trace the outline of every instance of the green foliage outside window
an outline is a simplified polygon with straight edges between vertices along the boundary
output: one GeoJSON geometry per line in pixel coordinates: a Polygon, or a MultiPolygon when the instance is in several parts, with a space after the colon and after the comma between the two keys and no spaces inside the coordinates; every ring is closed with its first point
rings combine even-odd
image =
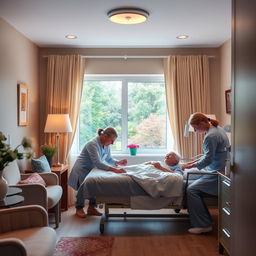
{"type": "Polygon", "coordinates": [[[83,90],[80,111],[80,150],[86,142],[95,137],[99,128],[104,128],[110,126],[114,127],[117,131],[120,136],[121,132],[121,97],[120,99],[121,91],[121,83],[115,81],[111,82],[97,81],[86,81],[83,87],[83,90]],[[115,90],[113,90],[113,86],[115,86],[115,90]]]}
{"type": "MultiPolygon", "coordinates": [[[[151,149],[159,149],[166,148],[166,114],[165,93],[164,82],[128,82],[128,132],[127,136],[128,140],[125,144],[139,144],[140,148],[151,149]]],[[[121,146],[122,140],[121,136],[122,126],[122,81],[97,81],[89,80],[84,82],[80,111],[80,131],[79,136],[80,149],[82,149],[85,143],[97,135],[97,128],[104,128],[108,126],[114,127],[117,131],[119,136],[111,150],[121,150],[121,146]]]]}

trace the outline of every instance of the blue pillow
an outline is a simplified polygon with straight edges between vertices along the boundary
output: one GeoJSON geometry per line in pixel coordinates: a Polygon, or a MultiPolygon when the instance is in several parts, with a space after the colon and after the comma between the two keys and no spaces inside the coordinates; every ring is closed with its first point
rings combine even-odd
{"type": "Polygon", "coordinates": [[[32,170],[33,172],[42,173],[47,173],[51,172],[51,169],[46,157],[45,156],[45,155],[41,156],[40,158],[36,159],[31,159],[31,164],[32,170]]]}

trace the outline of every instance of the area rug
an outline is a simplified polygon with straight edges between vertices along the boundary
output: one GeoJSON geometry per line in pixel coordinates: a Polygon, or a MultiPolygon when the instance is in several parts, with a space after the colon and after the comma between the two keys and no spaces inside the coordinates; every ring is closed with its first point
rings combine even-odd
{"type": "Polygon", "coordinates": [[[112,237],[62,237],[58,242],[56,246],[54,256],[111,256],[112,244],[113,246],[114,238],[112,237]]]}

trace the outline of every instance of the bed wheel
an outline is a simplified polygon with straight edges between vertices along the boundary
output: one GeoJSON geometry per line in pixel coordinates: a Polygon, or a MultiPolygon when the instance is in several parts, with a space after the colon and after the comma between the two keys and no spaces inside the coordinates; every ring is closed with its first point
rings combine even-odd
{"type": "Polygon", "coordinates": [[[180,209],[174,209],[175,213],[180,213],[180,209]]]}
{"type": "Polygon", "coordinates": [[[100,233],[103,234],[104,232],[104,224],[102,222],[100,225],[100,233]]]}

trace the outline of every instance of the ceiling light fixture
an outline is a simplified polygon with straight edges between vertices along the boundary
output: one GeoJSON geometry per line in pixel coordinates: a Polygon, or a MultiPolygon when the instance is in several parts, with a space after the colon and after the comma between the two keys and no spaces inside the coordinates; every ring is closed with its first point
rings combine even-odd
{"type": "Polygon", "coordinates": [[[65,37],[68,39],[76,39],[78,37],[74,35],[66,35],[65,37]]]}
{"type": "Polygon", "coordinates": [[[186,39],[190,36],[186,35],[180,35],[175,38],[179,39],[186,39]]]}
{"type": "Polygon", "coordinates": [[[107,14],[109,18],[109,20],[115,23],[122,24],[136,24],[141,23],[146,21],[149,15],[150,14],[146,11],[142,9],[136,8],[118,8],[116,9],[110,10],[107,14]]]}

